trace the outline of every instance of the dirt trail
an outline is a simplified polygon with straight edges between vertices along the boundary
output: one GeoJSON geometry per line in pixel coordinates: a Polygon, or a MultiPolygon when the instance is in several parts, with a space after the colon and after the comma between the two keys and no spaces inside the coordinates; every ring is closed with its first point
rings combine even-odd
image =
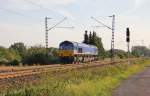
{"type": "Polygon", "coordinates": [[[114,89],[113,96],[150,96],[150,66],[145,66],[147,67],[144,71],[133,76],[126,80],[115,90],[114,89]]]}

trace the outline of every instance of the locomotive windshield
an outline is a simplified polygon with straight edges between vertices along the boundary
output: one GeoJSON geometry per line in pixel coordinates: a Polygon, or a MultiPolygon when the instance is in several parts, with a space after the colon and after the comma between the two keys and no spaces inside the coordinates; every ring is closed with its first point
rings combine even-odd
{"type": "Polygon", "coordinates": [[[60,50],[74,50],[74,46],[72,42],[68,41],[65,41],[61,43],[59,47],[60,50]]]}
{"type": "Polygon", "coordinates": [[[73,50],[73,46],[70,44],[63,44],[60,46],[60,50],[73,50]]]}

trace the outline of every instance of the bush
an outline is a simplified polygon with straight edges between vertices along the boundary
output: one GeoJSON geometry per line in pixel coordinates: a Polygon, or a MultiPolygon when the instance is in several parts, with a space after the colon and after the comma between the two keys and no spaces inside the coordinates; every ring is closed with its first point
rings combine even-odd
{"type": "MultiPolygon", "coordinates": [[[[43,64],[57,63],[59,62],[58,57],[54,54],[49,55],[51,56],[46,56],[46,51],[44,47],[39,46],[35,46],[30,48],[27,50],[27,53],[23,59],[23,64],[27,64],[31,65],[36,64],[40,64],[45,65],[43,64]]],[[[53,52],[51,53],[55,53],[57,52],[53,52]]]]}
{"type": "Polygon", "coordinates": [[[51,64],[59,63],[59,59],[57,55],[57,49],[55,48],[49,48],[48,52],[52,54],[48,56],[46,56],[46,51],[44,47],[40,46],[35,46],[28,49],[25,48],[22,43],[16,43],[13,45],[8,49],[9,48],[0,47],[0,65],[11,65],[15,66],[19,65],[20,62],[23,62],[21,63],[31,65],[36,64],[40,64],[45,65],[43,64],[48,64],[53,63],[51,64]]]}
{"type": "Polygon", "coordinates": [[[17,51],[17,52],[23,59],[25,52],[26,54],[26,50],[27,50],[25,45],[23,44],[25,43],[20,42],[16,42],[18,43],[13,43],[15,44],[11,45],[9,49],[13,49],[13,50],[17,51]]]}
{"type": "Polygon", "coordinates": [[[4,65],[8,63],[8,60],[4,58],[1,58],[0,61],[0,65],[4,65]]]}
{"type": "Polygon", "coordinates": [[[11,63],[10,61],[10,65],[15,66],[17,66],[21,63],[19,61],[15,59],[15,61],[14,59],[11,63]]]}
{"type": "Polygon", "coordinates": [[[9,49],[2,47],[0,47],[0,64],[7,65],[11,65],[12,62],[17,61],[18,61],[18,64],[21,60],[21,58],[17,51],[13,50],[14,49],[9,49]]]}

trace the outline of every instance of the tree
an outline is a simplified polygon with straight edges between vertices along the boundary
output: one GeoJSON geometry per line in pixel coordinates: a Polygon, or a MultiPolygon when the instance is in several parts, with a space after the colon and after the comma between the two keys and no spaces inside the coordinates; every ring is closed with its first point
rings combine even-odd
{"type": "Polygon", "coordinates": [[[23,64],[33,65],[34,64],[38,64],[43,65],[53,63],[58,63],[59,61],[57,55],[56,57],[56,53],[55,50],[57,49],[51,48],[47,49],[49,50],[49,53],[53,53],[48,55],[50,56],[46,56],[45,51],[46,53],[46,51],[45,47],[39,46],[34,46],[32,47],[27,50],[27,54],[25,56],[23,60],[23,64]]]}
{"type": "Polygon", "coordinates": [[[89,38],[87,32],[88,31],[85,31],[84,38],[84,39],[83,43],[88,44],[89,42],[89,38]]]}
{"type": "Polygon", "coordinates": [[[94,40],[97,40],[95,42],[95,46],[99,47],[98,48],[98,54],[100,58],[104,59],[105,57],[105,50],[102,43],[102,39],[100,37],[96,37],[98,38],[94,40]]]}
{"type": "Polygon", "coordinates": [[[97,46],[98,50],[98,54],[100,58],[105,58],[105,50],[103,46],[101,38],[96,35],[96,32],[93,31],[93,35],[90,31],[89,38],[89,43],[88,44],[92,45],[97,46]]]}
{"type": "Polygon", "coordinates": [[[92,36],[92,34],[90,30],[89,39],[89,43],[87,44],[93,45],[92,36]]]}
{"type": "Polygon", "coordinates": [[[58,49],[56,48],[50,47],[49,49],[48,47],[48,51],[50,54],[48,55],[57,56],[58,56],[58,49]]]}
{"type": "MultiPolygon", "coordinates": [[[[5,64],[9,62],[8,58],[9,59],[11,58],[7,57],[6,53],[7,55],[7,51],[6,48],[5,48],[1,46],[0,49],[0,64],[5,64]]],[[[10,56],[9,54],[8,56],[10,56]]]]}
{"type": "Polygon", "coordinates": [[[18,51],[19,54],[23,59],[25,54],[26,54],[26,50],[27,50],[25,45],[23,44],[25,43],[17,42],[19,43],[15,43],[9,47],[9,49],[13,49],[17,51],[18,51]]]}
{"type": "Polygon", "coordinates": [[[140,57],[140,55],[138,51],[134,50],[134,52],[133,50],[131,54],[135,57],[140,57]]]}
{"type": "Polygon", "coordinates": [[[0,64],[11,65],[18,65],[21,60],[21,58],[18,52],[12,49],[8,49],[3,47],[0,47],[0,64]],[[15,62],[14,63],[14,61],[15,61],[15,62]]]}
{"type": "Polygon", "coordinates": [[[146,57],[150,57],[150,49],[146,48],[148,47],[142,46],[133,46],[131,50],[132,50],[132,55],[136,56],[137,57],[143,56],[146,57]]]}
{"type": "Polygon", "coordinates": [[[127,52],[123,51],[125,50],[116,49],[114,50],[115,52],[115,56],[120,58],[121,59],[129,57],[128,56],[127,52]]]}
{"type": "Polygon", "coordinates": [[[91,38],[91,43],[92,45],[96,45],[96,43],[97,37],[96,32],[93,31],[92,40],[91,38]]]}

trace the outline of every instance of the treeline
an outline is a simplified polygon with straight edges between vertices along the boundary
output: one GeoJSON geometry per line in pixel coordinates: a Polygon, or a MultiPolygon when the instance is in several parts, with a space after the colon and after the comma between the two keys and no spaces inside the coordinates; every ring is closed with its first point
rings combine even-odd
{"type": "Polygon", "coordinates": [[[46,49],[44,47],[40,46],[35,46],[28,48],[23,44],[25,43],[15,43],[8,48],[0,47],[0,64],[3,65],[20,65],[18,64],[27,65],[42,64],[60,63],[59,62],[57,54],[57,50],[59,49],[54,48],[50,48],[48,49],[49,55],[49,56],[44,55],[46,54],[46,49]]]}
{"type": "MultiPolygon", "coordinates": [[[[96,32],[93,31],[93,32],[90,31],[88,35],[88,31],[85,31],[83,43],[93,45],[98,47],[98,55],[100,59],[109,58],[111,58],[111,50],[105,50],[103,46],[102,40],[101,38],[97,36],[96,32]]],[[[146,57],[150,57],[150,49],[149,49],[144,46],[133,46],[130,53],[129,54],[130,57],[142,57],[140,56],[146,57]]],[[[128,58],[128,53],[126,51],[118,49],[113,50],[115,51],[115,58],[119,58],[121,59],[128,58]]]]}
{"type": "MultiPolygon", "coordinates": [[[[119,49],[115,49],[114,51],[115,55],[115,58],[118,58],[123,59],[128,58],[128,53],[123,50],[119,49]]],[[[111,58],[111,50],[109,50],[105,52],[106,59],[107,58],[111,58]]],[[[130,57],[135,57],[133,56],[132,56],[130,57]]]]}
{"type": "Polygon", "coordinates": [[[132,54],[137,57],[142,57],[140,56],[145,57],[150,57],[150,49],[145,46],[133,46],[131,50],[132,50],[132,54]]]}

